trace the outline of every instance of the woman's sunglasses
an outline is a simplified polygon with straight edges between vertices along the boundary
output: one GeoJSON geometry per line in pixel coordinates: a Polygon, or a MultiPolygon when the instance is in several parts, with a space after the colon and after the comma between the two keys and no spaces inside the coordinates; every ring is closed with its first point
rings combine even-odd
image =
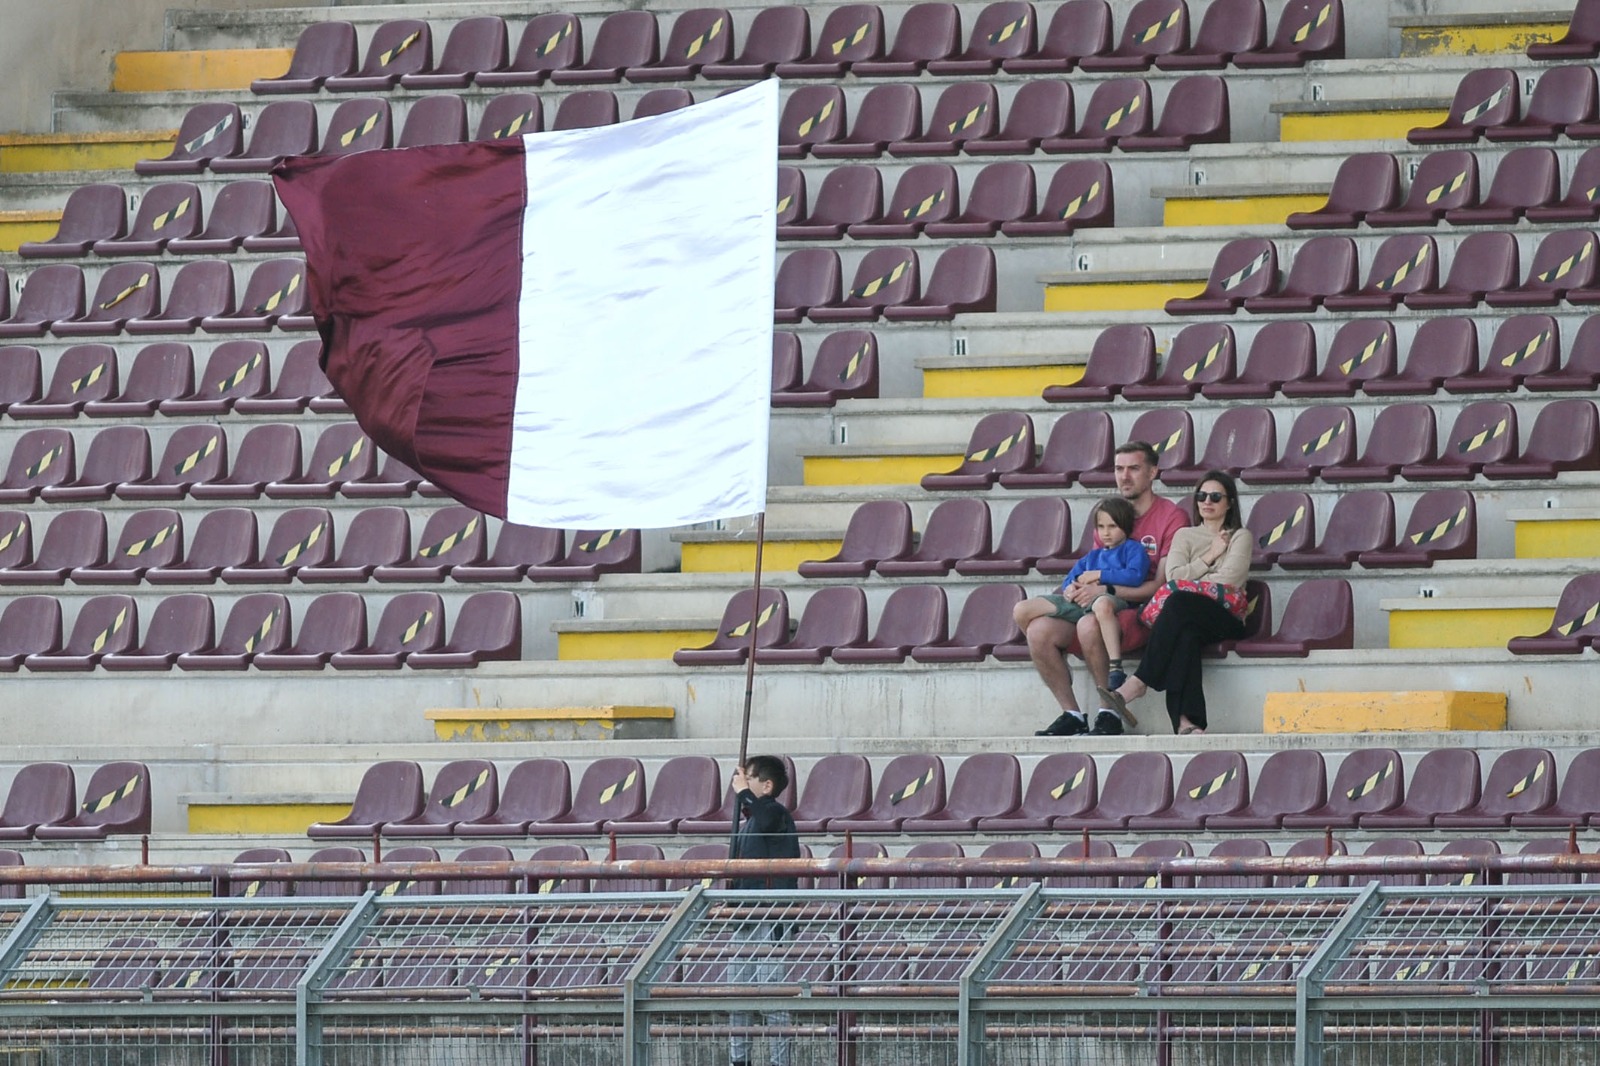
{"type": "Polygon", "coordinates": [[[1213,492],[1196,491],[1194,498],[1196,502],[1202,502],[1219,503],[1223,502],[1228,498],[1226,493],[1213,491],[1213,492]]]}

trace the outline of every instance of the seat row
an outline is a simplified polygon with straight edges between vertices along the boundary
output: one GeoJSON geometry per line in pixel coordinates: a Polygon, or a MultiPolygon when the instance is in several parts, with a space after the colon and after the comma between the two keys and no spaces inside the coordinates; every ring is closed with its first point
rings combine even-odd
{"type": "MultiPolygon", "coordinates": [[[[1348,752],[1330,776],[1322,753],[1314,748],[1277,750],[1254,775],[1243,752],[1211,750],[1196,753],[1177,775],[1164,751],[1131,752],[1116,756],[1104,772],[1089,753],[1048,754],[1033,767],[1025,787],[1018,757],[998,752],[967,755],[950,778],[940,755],[899,754],[876,773],[865,755],[824,755],[800,780],[789,758],[790,788],[778,799],[790,808],[800,833],[1005,833],[1159,831],[1582,828],[1600,813],[1600,748],[1580,751],[1558,785],[1555,758],[1544,748],[1518,748],[1498,755],[1485,776],[1476,749],[1450,748],[1427,751],[1409,774],[1398,751],[1377,746],[1348,752]]],[[[409,761],[383,761],[367,768],[346,818],[309,827],[313,839],[432,838],[695,834],[727,834],[735,798],[712,756],[688,755],[667,759],[649,782],[639,759],[612,755],[589,762],[574,787],[571,770],[561,758],[533,758],[514,765],[501,788],[498,767],[486,759],[461,759],[443,765],[426,792],[420,767],[409,761]]]]}
{"type": "Polygon", "coordinates": [[[1548,68],[1541,73],[1524,110],[1520,107],[1520,72],[1507,68],[1484,68],[1468,72],[1458,85],[1445,120],[1436,125],[1411,129],[1406,138],[1416,144],[1469,143],[1483,137],[1491,141],[1530,141],[1553,140],[1561,136],[1576,139],[1600,139],[1600,116],[1597,112],[1597,85],[1593,68],[1584,64],[1548,68]]]}
{"type": "Polygon", "coordinates": [[[330,424],[318,437],[309,460],[302,467],[299,428],[277,423],[253,426],[240,444],[237,458],[229,467],[227,435],[216,423],[192,423],[179,426],[169,438],[159,461],[152,466],[149,432],[139,425],[113,425],[94,431],[81,470],[76,463],[76,444],[70,429],[38,427],[16,437],[0,487],[0,502],[68,503],[119,498],[129,500],[174,500],[188,497],[211,500],[255,499],[263,495],[275,499],[408,497],[413,494],[438,497],[444,493],[402,462],[389,456],[380,471],[375,448],[356,423],[330,424]]]}
{"type": "Polygon", "coordinates": [[[874,166],[842,166],[828,171],[813,202],[808,207],[805,174],[797,168],[780,167],[778,233],[779,240],[902,239],[924,234],[931,237],[1060,236],[1082,228],[1114,226],[1115,198],[1110,166],[1101,160],[1063,163],[1053,174],[1042,203],[1037,200],[1034,169],[1025,162],[992,163],[977,173],[963,202],[954,168],[945,164],[918,164],[903,172],[885,208],[882,177],[874,166]]]}
{"type": "Polygon", "coordinates": [[[795,323],[806,317],[816,323],[890,321],[945,321],[960,313],[995,311],[997,302],[995,251],[983,243],[949,247],[939,253],[925,289],[921,283],[921,261],[916,249],[900,246],[872,248],[859,262],[849,289],[843,288],[841,259],[832,248],[803,248],[787,254],[779,264],[774,285],[774,320],[778,323],[795,323]]]}
{"type": "Polygon", "coordinates": [[[779,123],[779,159],[835,159],[970,154],[1028,153],[1036,149],[1055,154],[1108,153],[1113,147],[1130,152],[1177,151],[1199,143],[1228,143],[1232,131],[1227,82],[1216,75],[1191,75],[1173,84],[1157,119],[1150,82],[1136,77],[1111,79],[1097,85],[1079,122],[1074,123],[1074,96],[1066,82],[1032,82],[1020,88],[1002,125],[997,90],[987,83],[958,84],[943,91],[924,126],[920,93],[914,84],[896,83],[875,86],[863,96],[852,123],[842,88],[830,85],[803,86],[787,96],[779,123]]]}
{"type": "Polygon", "coordinates": [[[663,48],[655,14],[626,10],[605,16],[586,52],[581,21],[569,12],[538,15],[525,26],[513,52],[505,20],[490,15],[456,21],[435,64],[432,26],[418,18],[384,22],[374,33],[361,63],[354,25],[334,20],[314,24],[301,34],[285,76],[254,81],[256,93],[343,92],[478,86],[678,81],[700,76],[710,79],[857,77],[1013,73],[1063,73],[1070,70],[1216,69],[1231,63],[1241,67],[1286,67],[1343,55],[1343,14],[1341,0],[1290,0],[1283,7],[1269,44],[1262,0],[1212,0],[1192,41],[1186,0],[1143,0],[1130,10],[1114,47],[1112,10],[1105,0],[1070,0],[1057,7],[1041,37],[1039,15],[1031,3],[1002,0],[980,10],[963,49],[961,13],[954,3],[919,3],[906,9],[890,45],[881,8],[872,4],[849,4],[830,11],[812,42],[809,11],[802,7],[758,11],[736,56],[732,19],[724,8],[692,9],[677,15],[663,48]]]}
{"type": "Polygon", "coordinates": [[[1600,202],[1589,195],[1600,181],[1600,147],[1586,149],[1574,162],[1565,194],[1561,191],[1559,158],[1551,148],[1531,146],[1511,150],[1500,159],[1488,191],[1480,196],[1479,161],[1468,151],[1437,151],[1423,159],[1402,201],[1399,163],[1390,153],[1355,153],[1342,160],[1324,205],[1312,211],[1291,213],[1285,223],[1292,229],[1350,229],[1364,222],[1369,226],[1428,226],[1444,222],[1454,226],[1511,225],[1524,218],[1533,223],[1592,222],[1600,217],[1600,202]]]}
{"type": "MultiPolygon", "coordinates": [[[[135,162],[135,172],[150,175],[196,174],[208,168],[215,174],[265,172],[289,156],[313,155],[340,156],[381,149],[495,140],[545,131],[544,104],[536,94],[518,92],[498,95],[488,100],[470,139],[467,101],[453,94],[422,96],[407,107],[403,124],[398,121],[391,101],[380,97],[346,101],[333,110],[322,133],[316,108],[308,101],[276,101],[263,106],[250,130],[248,144],[243,136],[244,116],[237,104],[224,102],[199,104],[186,111],[172,149],[167,156],[135,162]]],[[[617,96],[611,90],[586,90],[562,96],[548,129],[564,130],[613,125],[621,120],[617,96]]],[[[684,88],[665,88],[647,91],[636,103],[630,117],[637,119],[666,113],[695,103],[693,95],[684,88]]]]}
{"type": "MultiPolygon", "coordinates": [[[[953,630],[948,627],[948,599],[942,586],[907,586],[891,591],[869,638],[865,592],[857,586],[833,586],[813,592],[791,633],[787,596],[782,590],[765,590],[757,613],[748,589],[735,594],[726,606],[715,637],[708,645],[676,651],[673,661],[686,668],[747,663],[751,648],[750,623],[756,620],[755,653],[757,663],[819,665],[829,659],[839,664],[948,663],[973,663],[992,657],[999,661],[1018,662],[1030,659],[1028,646],[1013,617],[1013,610],[1027,595],[1019,584],[982,585],[969,593],[953,630]]],[[[1354,645],[1353,599],[1349,583],[1340,577],[1303,582],[1291,596],[1277,630],[1273,633],[1271,588],[1261,581],[1250,581],[1246,590],[1250,609],[1241,640],[1223,642],[1206,650],[1210,657],[1223,658],[1231,651],[1247,657],[1306,657],[1313,649],[1348,649],[1354,645]]]]}
{"type": "Polygon", "coordinates": [[[192,349],[187,343],[162,341],[146,345],[133,356],[125,377],[119,371],[118,349],[102,342],[74,345],[61,352],[44,388],[40,351],[31,345],[0,345],[0,412],[16,420],[149,417],[158,413],[172,417],[217,416],[233,411],[243,414],[293,415],[305,412],[348,414],[349,409],[321,370],[321,339],[308,339],[292,346],[272,375],[273,356],[265,343],[251,340],[223,341],[213,349],[197,379],[192,349]]]}
{"type": "Polygon", "coordinates": [[[1194,297],[1169,299],[1164,306],[1169,315],[1231,314],[1241,309],[1253,313],[1310,313],[1321,307],[1332,311],[1393,310],[1401,303],[1413,310],[1466,309],[1483,303],[1496,308],[1551,307],[1564,302],[1582,307],[1600,303],[1600,285],[1596,285],[1597,236],[1588,228],[1553,231],[1541,240],[1523,276],[1519,268],[1520,255],[1515,235],[1507,232],[1473,233],[1456,246],[1448,274],[1440,281],[1439,249],[1428,235],[1393,236],[1380,245],[1369,265],[1366,285],[1360,283],[1358,252],[1353,238],[1324,234],[1305,240],[1296,250],[1291,267],[1279,277],[1277,249],[1270,240],[1247,238],[1229,242],[1220,250],[1201,293],[1194,297]]]}
{"type": "MultiPolygon", "coordinates": [[[[144,763],[120,761],[105,764],[94,770],[79,804],[75,772],[69,764],[54,762],[29,763],[20,768],[12,780],[0,816],[0,841],[96,840],[115,834],[149,833],[152,811],[149,768],[144,763]]],[[[0,865],[22,865],[20,854],[0,852],[0,865]]]]}
{"type": "Polygon", "coordinates": [[[45,673],[93,671],[97,666],[109,671],[166,671],[176,666],[185,671],[318,670],[330,665],[341,670],[470,668],[483,661],[521,659],[521,608],[513,592],[494,590],[475,593],[464,600],[446,639],[447,623],[442,597],[432,592],[401,593],[389,600],[369,638],[367,602],[352,592],[326,593],[309,602],[295,637],[289,602],[283,595],[268,593],[242,597],[233,604],[219,639],[215,629],[215,607],[210,597],[199,593],[176,594],[159,601],[141,635],[137,600],[126,594],[96,595],[82,602],[68,636],[63,639],[61,602],[50,596],[33,595],[10,598],[0,616],[0,670],[45,673]]]}
{"type": "MultiPolygon", "coordinates": [[[[1394,403],[1379,409],[1358,459],[1354,414],[1348,406],[1325,404],[1308,407],[1299,414],[1280,453],[1273,410],[1266,406],[1229,407],[1218,414],[1202,453],[1195,445],[1195,432],[1189,412],[1177,403],[1141,413],[1124,439],[1150,442],[1160,458],[1162,483],[1179,486],[1197,485],[1207,470],[1220,469],[1251,484],[1390,482],[1397,476],[1409,481],[1468,481],[1480,475],[1492,480],[1551,478],[1565,471],[1600,470],[1600,414],[1591,400],[1569,399],[1544,404],[1519,453],[1517,409],[1505,400],[1484,400],[1463,407],[1440,447],[1433,408],[1424,403],[1394,403]]],[[[1076,482],[1089,487],[1109,487],[1113,455],[1110,419],[1103,410],[1078,410],[1057,421],[1036,460],[1032,417],[1022,412],[998,412],[984,417],[974,430],[961,465],[948,472],[924,475],[922,487],[937,490],[962,489],[1057,487],[1076,482]]]]}
{"type": "Polygon", "coordinates": [[[50,263],[36,267],[25,277],[14,310],[8,309],[9,287],[0,269],[0,317],[0,339],[41,337],[48,333],[61,337],[191,333],[198,328],[208,333],[258,332],[273,329],[304,331],[315,329],[307,295],[304,261],[296,257],[265,260],[254,266],[242,295],[236,302],[231,264],[218,258],[185,263],[174,276],[171,295],[163,302],[160,270],[152,261],[119,261],[104,269],[91,300],[86,300],[85,272],[75,263],[50,263]]]}
{"type": "MultiPolygon", "coordinates": [[[[1086,517],[1075,549],[1071,535],[1069,503],[1056,496],[1024,498],[1015,505],[991,550],[991,513],[983,500],[949,499],[934,507],[918,539],[913,537],[909,508],[900,500],[868,501],[853,512],[838,552],[827,559],[801,561],[798,573],[809,578],[861,578],[874,571],[886,577],[985,576],[1064,575],[1094,543],[1093,515],[1086,517]]],[[[1469,492],[1450,489],[1423,494],[1398,539],[1394,498],[1380,489],[1339,493],[1319,541],[1316,508],[1309,494],[1298,491],[1267,492],[1254,502],[1246,526],[1255,536],[1253,569],[1347,569],[1358,562],[1368,569],[1430,565],[1437,558],[1475,558],[1475,512],[1469,492]],[[1467,515],[1436,536],[1413,539],[1413,534],[1427,533],[1464,510],[1467,515]]]]}
{"type": "Polygon", "coordinates": [[[638,530],[576,531],[569,546],[562,530],[503,523],[490,552],[487,517],[459,504],[432,512],[413,549],[409,514],[401,507],[374,507],[356,513],[336,547],[332,513],[321,507],[288,509],[275,520],[263,546],[259,546],[256,512],[245,508],[221,507],[199,513],[186,551],[184,513],[166,507],[129,513],[109,554],[106,514],[93,508],[54,513],[34,553],[33,517],[22,511],[0,511],[0,586],[175,584],[258,584],[376,582],[490,582],[595,580],[602,573],[637,572],[641,564],[638,530]]]}
{"type": "Polygon", "coordinates": [[[121,185],[110,183],[86,184],[73,189],[64,205],[56,234],[46,241],[22,242],[17,253],[25,259],[84,257],[91,252],[100,257],[219,254],[237,251],[301,251],[301,245],[291,217],[280,213],[274,189],[269,181],[247,179],[226,183],[216,193],[209,214],[204,210],[200,187],[193,182],[166,182],[142,190],[131,229],[128,220],[128,196],[121,185]]]}
{"type": "Polygon", "coordinates": [[[1305,322],[1271,322],[1256,333],[1244,369],[1237,369],[1237,340],[1230,324],[1208,322],[1188,324],[1175,335],[1158,375],[1155,336],[1150,327],[1124,324],[1108,327],[1097,336],[1078,382],[1046,387],[1042,397],[1051,402],[1104,402],[1119,396],[1138,402],[1195,399],[1267,399],[1279,393],[1292,399],[1433,394],[1441,390],[1458,396],[1526,389],[1533,393],[1593,390],[1600,381],[1600,320],[1585,318],[1563,356],[1560,323],[1551,315],[1533,312],[1500,321],[1482,363],[1477,323],[1469,317],[1433,317],[1419,324],[1401,366],[1394,324],[1382,318],[1351,319],[1337,326],[1320,371],[1316,367],[1316,334],[1305,322]]]}

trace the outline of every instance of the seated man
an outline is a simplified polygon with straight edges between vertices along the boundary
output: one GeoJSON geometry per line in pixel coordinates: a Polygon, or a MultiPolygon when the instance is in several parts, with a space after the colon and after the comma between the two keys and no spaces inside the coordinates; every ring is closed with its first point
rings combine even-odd
{"type": "MultiPolygon", "coordinates": [[[[1151,559],[1151,577],[1136,587],[1075,586],[1066,594],[1086,608],[1103,595],[1113,595],[1132,606],[1118,613],[1124,654],[1142,647],[1148,634],[1138,620],[1138,607],[1148,600],[1164,580],[1161,564],[1177,531],[1190,524],[1181,507],[1155,494],[1152,488],[1160,467],[1155,449],[1144,441],[1131,441],[1117,447],[1114,458],[1114,471],[1118,493],[1133,506],[1135,516],[1132,539],[1142,544],[1151,559]]],[[[1062,710],[1058,718],[1035,735],[1054,736],[1091,735],[1118,735],[1124,732],[1124,718],[1113,708],[1100,707],[1091,728],[1078,704],[1064,651],[1079,651],[1095,684],[1102,687],[1109,678],[1110,663],[1099,625],[1092,613],[1086,613],[1074,623],[1052,616],[1034,618],[1026,624],[1025,634],[1034,666],[1062,710]]],[[[1094,546],[1102,547],[1097,534],[1094,546]]]]}

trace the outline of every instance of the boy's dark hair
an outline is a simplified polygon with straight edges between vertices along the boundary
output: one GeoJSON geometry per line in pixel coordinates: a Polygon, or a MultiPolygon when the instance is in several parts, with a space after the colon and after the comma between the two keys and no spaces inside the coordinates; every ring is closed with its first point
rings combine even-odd
{"type": "MultiPolygon", "coordinates": [[[[1131,503],[1121,496],[1114,495],[1107,497],[1100,501],[1096,508],[1096,512],[1110,517],[1126,536],[1132,538],[1133,528],[1137,516],[1131,503]]],[[[1090,521],[1097,521],[1092,517],[1090,521]]]]}
{"type": "Polygon", "coordinates": [[[789,778],[785,765],[780,758],[769,755],[758,755],[747,758],[744,768],[746,776],[772,783],[774,787],[773,792],[774,798],[782,794],[789,786],[789,778]]]}
{"type": "Polygon", "coordinates": [[[1141,455],[1150,467],[1159,468],[1159,456],[1155,448],[1150,443],[1140,440],[1131,440],[1118,445],[1115,449],[1114,454],[1129,454],[1136,453],[1141,455]]]}

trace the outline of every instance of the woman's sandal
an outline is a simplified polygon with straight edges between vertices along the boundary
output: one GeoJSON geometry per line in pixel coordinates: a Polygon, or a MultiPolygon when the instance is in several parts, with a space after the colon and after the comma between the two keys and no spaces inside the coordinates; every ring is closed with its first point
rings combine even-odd
{"type": "Polygon", "coordinates": [[[1097,686],[1096,691],[1102,702],[1102,706],[1112,709],[1126,722],[1130,723],[1134,721],[1133,717],[1128,710],[1125,698],[1117,691],[1103,687],[1097,686]]]}
{"type": "Polygon", "coordinates": [[[1179,729],[1177,735],[1183,736],[1186,735],[1205,734],[1205,729],[1191,724],[1183,727],[1179,729]]]}

